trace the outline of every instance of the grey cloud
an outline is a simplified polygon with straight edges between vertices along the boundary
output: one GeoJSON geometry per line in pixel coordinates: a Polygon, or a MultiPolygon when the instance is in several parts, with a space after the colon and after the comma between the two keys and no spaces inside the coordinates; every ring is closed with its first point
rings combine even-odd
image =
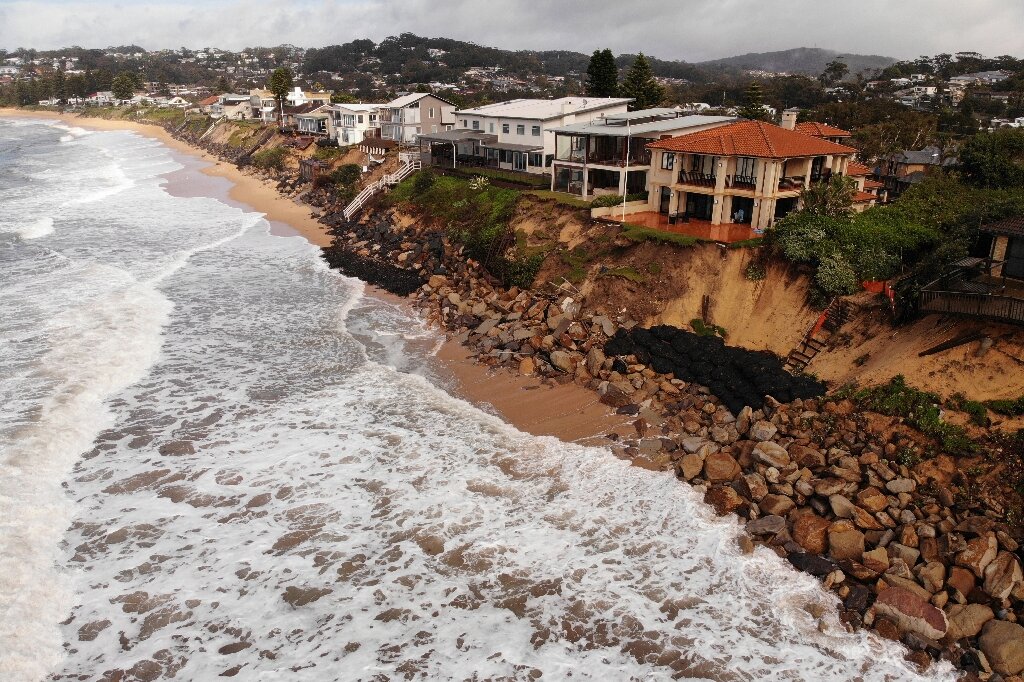
{"type": "Polygon", "coordinates": [[[219,46],[232,49],[248,46],[286,43],[314,47],[366,37],[376,40],[406,31],[422,35],[451,37],[511,49],[568,49],[586,51],[608,46],[616,52],[643,52],[660,57],[697,61],[747,52],[815,46],[850,52],[884,54],[902,58],[969,49],[991,55],[1024,53],[1024,4],[1018,0],[863,0],[838,3],[809,0],[574,0],[543,3],[533,0],[326,0],[307,2],[212,0],[198,4],[159,0],[142,0],[138,2],[15,0],[0,10],[0,46],[50,48],[76,44],[95,47],[135,42],[147,48],[219,46]]]}

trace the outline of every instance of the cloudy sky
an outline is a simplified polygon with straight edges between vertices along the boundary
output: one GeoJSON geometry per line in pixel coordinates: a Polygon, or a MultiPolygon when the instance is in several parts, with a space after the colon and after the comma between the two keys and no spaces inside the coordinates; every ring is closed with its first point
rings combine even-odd
{"type": "Polygon", "coordinates": [[[245,0],[96,0],[0,0],[0,47],[11,49],[21,46],[47,49],[73,45],[97,47],[135,43],[148,49],[215,46],[231,49],[286,43],[309,47],[341,43],[357,38],[379,39],[404,32],[434,37],[451,37],[509,49],[569,49],[587,52],[608,46],[615,52],[643,52],[662,58],[696,61],[739,54],[806,46],[906,58],[943,52],[976,51],[992,56],[1008,54],[1024,57],[1024,0],[700,0],[245,0]]]}

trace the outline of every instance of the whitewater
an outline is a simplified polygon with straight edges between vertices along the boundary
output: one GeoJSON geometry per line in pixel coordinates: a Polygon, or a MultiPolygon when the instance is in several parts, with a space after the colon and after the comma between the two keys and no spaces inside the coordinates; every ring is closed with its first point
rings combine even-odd
{"type": "Polygon", "coordinates": [[[954,679],[949,666],[937,665],[924,676],[903,659],[903,648],[867,632],[848,633],[837,617],[835,598],[768,550],[740,553],[736,521],[717,518],[693,491],[669,475],[632,468],[607,450],[530,436],[450,394],[423,348],[431,332],[411,312],[368,294],[361,282],[331,272],[303,238],[277,236],[263,217],[218,196],[176,196],[174,178],[206,181],[196,168],[158,142],[131,132],[93,132],[48,121],[0,120],[0,680],[211,680],[224,675],[246,680],[662,680],[879,680],[954,679]]]}

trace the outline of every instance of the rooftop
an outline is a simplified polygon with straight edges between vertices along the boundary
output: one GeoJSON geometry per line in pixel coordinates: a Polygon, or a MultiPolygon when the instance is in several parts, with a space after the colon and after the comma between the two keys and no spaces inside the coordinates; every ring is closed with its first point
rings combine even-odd
{"type": "Polygon", "coordinates": [[[384,105],[377,104],[359,103],[338,103],[330,105],[331,110],[344,110],[356,112],[370,112],[375,111],[384,105]]]}
{"type": "Polygon", "coordinates": [[[1010,217],[1005,219],[984,225],[980,228],[982,232],[993,234],[1011,236],[1024,236],[1024,215],[1010,217]]]}
{"type": "Polygon", "coordinates": [[[797,123],[794,131],[812,136],[824,138],[833,137],[851,137],[853,134],[848,131],[826,124],[818,122],[805,122],[801,123],[797,123]]]}
{"type": "Polygon", "coordinates": [[[735,121],[734,117],[720,116],[684,115],[679,111],[671,109],[667,110],[644,110],[606,117],[587,123],[573,124],[552,129],[557,133],[574,134],[595,134],[611,136],[637,136],[653,133],[663,133],[695,127],[729,123],[735,121]],[[664,114],[653,116],[648,113],[653,111],[669,111],[672,115],[664,114]],[[648,115],[633,117],[644,113],[648,115]]]}
{"type": "Polygon", "coordinates": [[[833,155],[843,155],[855,153],[857,149],[786,129],[760,121],[741,121],[731,124],[661,140],[647,146],[651,148],[687,153],[781,159],[833,155]]]}
{"type": "Polygon", "coordinates": [[[428,96],[432,96],[437,99],[448,104],[453,104],[432,93],[410,93],[399,97],[386,104],[380,105],[381,107],[396,108],[404,107],[414,103],[428,96]]]}
{"type": "Polygon", "coordinates": [[[867,166],[857,162],[851,162],[847,168],[847,175],[852,177],[869,175],[873,171],[867,166]]]}
{"type": "Polygon", "coordinates": [[[633,100],[629,98],[564,97],[555,99],[518,99],[456,111],[458,115],[548,120],[560,117],[565,114],[578,114],[619,105],[625,105],[633,100]]]}

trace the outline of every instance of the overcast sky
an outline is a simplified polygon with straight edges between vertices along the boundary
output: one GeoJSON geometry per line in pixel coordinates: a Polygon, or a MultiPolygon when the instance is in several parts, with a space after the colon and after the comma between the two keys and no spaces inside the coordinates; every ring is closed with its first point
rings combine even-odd
{"type": "Polygon", "coordinates": [[[739,54],[805,46],[906,58],[943,52],[977,51],[990,56],[1009,54],[1024,58],[1024,0],[698,0],[249,0],[242,2],[234,0],[0,0],[0,47],[50,49],[66,46],[101,47],[136,43],[147,49],[216,46],[229,49],[289,43],[305,47],[317,47],[362,38],[379,39],[404,32],[433,37],[450,37],[508,49],[565,49],[587,52],[609,46],[615,53],[641,51],[661,58],[697,61],[739,54]]]}

